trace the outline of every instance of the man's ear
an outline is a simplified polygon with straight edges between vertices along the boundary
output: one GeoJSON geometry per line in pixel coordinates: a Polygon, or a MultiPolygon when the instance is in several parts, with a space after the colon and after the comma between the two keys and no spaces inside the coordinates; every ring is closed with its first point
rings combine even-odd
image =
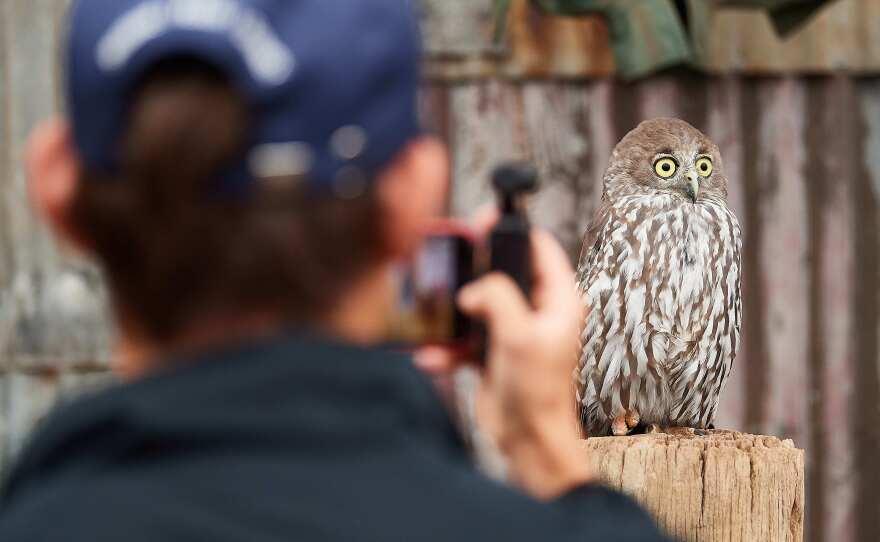
{"type": "Polygon", "coordinates": [[[81,165],[74,148],[70,127],[65,119],[55,118],[40,125],[32,132],[27,145],[25,158],[30,198],[33,206],[59,242],[80,252],[89,252],[87,244],[78,232],[70,219],[70,212],[76,192],[81,165]]]}
{"type": "Polygon", "coordinates": [[[446,207],[449,178],[448,153],[444,144],[434,136],[424,136],[410,143],[380,176],[377,189],[382,210],[383,230],[386,249],[391,260],[405,258],[413,254],[421,244],[431,224],[439,217],[446,207]]]}

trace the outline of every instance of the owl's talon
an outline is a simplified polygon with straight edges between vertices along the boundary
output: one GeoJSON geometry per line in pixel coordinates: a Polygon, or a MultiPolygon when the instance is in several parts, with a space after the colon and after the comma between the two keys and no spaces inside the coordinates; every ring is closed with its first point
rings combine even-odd
{"type": "Polygon", "coordinates": [[[629,409],[623,414],[613,417],[611,424],[611,433],[615,436],[624,436],[636,432],[640,432],[641,427],[640,422],[641,418],[639,412],[633,409],[629,409]]]}
{"type": "Polygon", "coordinates": [[[656,423],[652,423],[652,424],[647,425],[645,429],[645,434],[659,434],[663,432],[662,428],[657,424],[656,423]]]}
{"type": "Polygon", "coordinates": [[[626,423],[625,415],[620,415],[612,418],[611,429],[613,436],[623,436],[628,435],[629,429],[626,423]]]}
{"type": "Polygon", "coordinates": [[[694,428],[693,431],[694,435],[702,437],[709,435],[707,431],[699,428],[694,428]]]}
{"type": "Polygon", "coordinates": [[[624,420],[626,425],[629,430],[633,430],[639,425],[641,418],[639,412],[633,409],[627,411],[624,420]]]}

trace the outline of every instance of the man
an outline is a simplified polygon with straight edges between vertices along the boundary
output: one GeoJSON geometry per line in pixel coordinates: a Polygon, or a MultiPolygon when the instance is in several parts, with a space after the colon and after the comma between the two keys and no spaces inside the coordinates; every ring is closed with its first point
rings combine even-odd
{"type": "MultiPolygon", "coordinates": [[[[406,356],[381,348],[394,291],[389,277],[394,264],[414,252],[443,203],[448,173],[444,146],[419,131],[416,110],[419,53],[414,18],[403,0],[340,2],[321,0],[80,0],[73,3],[67,47],[67,91],[71,120],[55,119],[33,132],[27,159],[33,202],[59,239],[94,258],[105,270],[119,335],[114,363],[125,384],[65,408],[43,426],[8,479],[0,507],[0,539],[13,541],[526,540],[661,540],[649,519],[630,500],[594,485],[579,443],[569,381],[579,313],[571,270],[561,248],[545,234],[535,235],[536,285],[531,305],[505,276],[489,276],[464,289],[458,302],[464,311],[487,322],[491,342],[480,404],[495,417],[491,432],[509,458],[513,489],[488,481],[472,468],[461,440],[429,381],[406,356]]],[[[445,356],[420,361],[435,374],[453,369],[445,356]]]]}

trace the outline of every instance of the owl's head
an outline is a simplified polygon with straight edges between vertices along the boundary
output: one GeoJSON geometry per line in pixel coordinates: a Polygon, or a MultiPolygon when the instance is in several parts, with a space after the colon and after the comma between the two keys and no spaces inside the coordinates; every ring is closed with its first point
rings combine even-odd
{"type": "Polygon", "coordinates": [[[727,200],[727,180],[724,175],[719,148],[701,132],[686,122],[678,119],[660,118],[645,121],[626,135],[614,149],[609,166],[604,179],[606,195],[611,198],[627,195],[640,194],[651,195],[670,194],[684,202],[697,203],[711,199],[727,200]]]}

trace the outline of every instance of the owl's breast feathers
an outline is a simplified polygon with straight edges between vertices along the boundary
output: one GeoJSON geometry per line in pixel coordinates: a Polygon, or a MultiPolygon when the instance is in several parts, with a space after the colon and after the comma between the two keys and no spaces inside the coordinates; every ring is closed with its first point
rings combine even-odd
{"type": "Polygon", "coordinates": [[[737,350],[740,325],[740,268],[741,234],[736,218],[723,201],[706,200],[696,205],[668,196],[625,196],[603,205],[586,236],[578,270],[578,287],[589,311],[583,331],[580,367],[581,398],[589,428],[629,408],[637,408],[646,422],[700,426],[710,423],[717,405],[717,397],[737,350]]]}

